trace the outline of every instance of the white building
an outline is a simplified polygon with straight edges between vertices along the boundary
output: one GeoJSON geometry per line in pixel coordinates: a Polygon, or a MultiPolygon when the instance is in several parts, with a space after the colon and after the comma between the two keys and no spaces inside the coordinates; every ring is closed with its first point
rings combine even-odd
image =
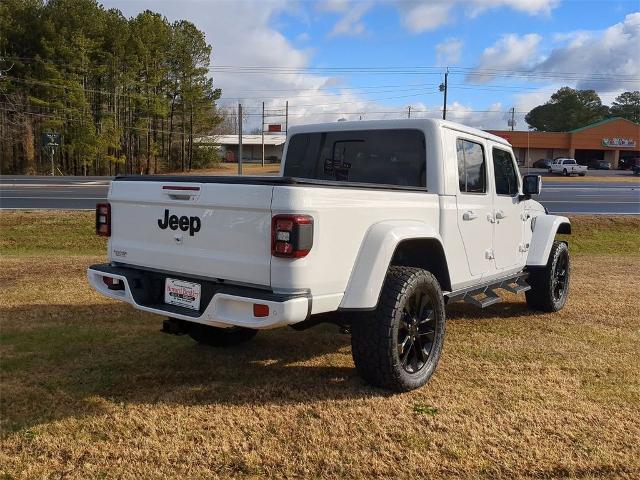
{"type": "MultiPolygon", "coordinates": [[[[235,135],[218,135],[201,137],[195,140],[199,145],[209,145],[214,146],[220,149],[222,157],[226,162],[237,162],[239,146],[239,137],[236,133],[235,135]]],[[[283,153],[283,149],[286,138],[286,134],[264,134],[264,151],[265,163],[277,163],[281,161],[283,153]]],[[[243,135],[242,140],[243,147],[242,154],[243,162],[253,163],[262,161],[262,135],[256,134],[243,135]]]]}

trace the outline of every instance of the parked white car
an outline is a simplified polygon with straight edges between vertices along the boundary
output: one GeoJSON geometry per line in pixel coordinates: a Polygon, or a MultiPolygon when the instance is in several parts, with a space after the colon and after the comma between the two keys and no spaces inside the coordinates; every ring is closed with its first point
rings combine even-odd
{"type": "Polygon", "coordinates": [[[555,240],[556,234],[572,232],[568,218],[546,214],[544,207],[530,197],[540,193],[541,178],[535,174],[521,178],[510,146],[503,138],[445,120],[405,120],[335,123],[290,127],[280,177],[150,176],[120,176],[111,183],[107,203],[97,206],[96,225],[98,234],[108,236],[108,263],[89,267],[88,282],[103,295],[130,303],[134,308],[168,317],[163,326],[167,333],[187,334],[199,342],[216,346],[229,346],[249,340],[258,330],[286,326],[303,329],[321,322],[332,322],[351,332],[353,358],[359,375],[374,385],[401,391],[424,386],[436,367],[444,344],[446,304],[461,299],[483,308],[501,301],[496,289],[526,294],[528,306],[551,313],[564,307],[569,292],[570,262],[567,243],[555,240]]]}
{"type": "Polygon", "coordinates": [[[567,158],[559,158],[554,160],[551,164],[549,168],[549,173],[555,173],[562,174],[566,176],[569,176],[573,174],[576,174],[580,176],[585,176],[587,172],[588,168],[587,166],[579,165],[575,159],[567,158]]]}

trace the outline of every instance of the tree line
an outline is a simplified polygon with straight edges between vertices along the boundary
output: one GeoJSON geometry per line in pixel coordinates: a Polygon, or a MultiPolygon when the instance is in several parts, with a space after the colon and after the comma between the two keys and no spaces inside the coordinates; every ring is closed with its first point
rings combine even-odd
{"type": "Polygon", "coordinates": [[[640,124],[640,91],[624,92],[617,96],[610,106],[604,105],[595,90],[578,90],[567,87],[563,87],[553,94],[547,102],[534,108],[524,118],[531,128],[538,131],[567,132],[612,117],[620,117],[640,124]]]}
{"type": "Polygon", "coordinates": [[[2,173],[45,173],[49,167],[45,133],[58,133],[60,141],[55,153],[56,164],[63,174],[85,174],[150,173],[192,169],[217,160],[215,150],[198,146],[194,141],[197,136],[211,133],[224,120],[215,104],[221,94],[208,74],[212,48],[201,31],[188,21],[169,22],[163,16],[148,10],[132,18],[125,18],[119,10],[104,8],[95,0],[1,0],[0,5],[0,167],[2,173]]]}

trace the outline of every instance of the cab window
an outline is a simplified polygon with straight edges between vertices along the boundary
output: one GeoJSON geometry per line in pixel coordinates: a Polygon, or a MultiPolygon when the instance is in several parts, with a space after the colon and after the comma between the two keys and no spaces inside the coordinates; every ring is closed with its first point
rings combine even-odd
{"type": "Polygon", "coordinates": [[[494,148],[492,152],[493,156],[494,175],[496,194],[512,196],[518,194],[518,176],[511,153],[505,150],[494,148]]]}
{"type": "Polygon", "coordinates": [[[381,129],[379,130],[344,130],[324,132],[302,133],[293,135],[289,142],[284,170],[284,176],[309,179],[409,187],[424,189],[426,185],[426,143],[423,131],[408,129],[381,129]]]}
{"type": "Polygon", "coordinates": [[[481,144],[468,140],[458,138],[456,142],[457,157],[458,163],[459,187],[461,193],[486,193],[486,164],[483,146],[481,144]]]}

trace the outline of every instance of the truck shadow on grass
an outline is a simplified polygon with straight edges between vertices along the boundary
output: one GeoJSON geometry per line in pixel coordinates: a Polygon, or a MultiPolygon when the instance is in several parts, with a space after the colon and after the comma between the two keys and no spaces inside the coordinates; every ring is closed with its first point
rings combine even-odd
{"type": "MultiPolygon", "coordinates": [[[[321,325],[305,331],[282,329],[261,332],[249,343],[236,347],[220,349],[199,345],[188,337],[167,335],[160,332],[161,318],[136,311],[126,305],[108,304],[87,306],[64,306],[36,305],[0,310],[1,390],[0,415],[3,435],[28,428],[39,423],[66,418],[104,413],[114,405],[133,403],[161,403],[187,405],[210,404],[259,404],[292,405],[321,400],[334,400],[393,395],[388,392],[366,385],[357,375],[352,362],[349,336],[340,334],[336,325],[321,325]]],[[[528,311],[524,303],[502,303],[484,311],[457,303],[446,308],[453,321],[525,315],[528,311]]]]}
{"type": "Polygon", "coordinates": [[[110,404],[145,403],[190,404],[292,404],[324,399],[339,399],[387,394],[362,384],[351,363],[349,337],[338,333],[337,327],[328,325],[301,332],[285,329],[261,332],[247,344],[231,348],[219,349],[199,345],[187,336],[178,337],[160,333],[161,318],[136,311],[127,305],[105,304],[88,306],[66,306],[34,305],[0,310],[1,391],[0,412],[3,434],[25,429],[36,424],[64,418],[98,414],[108,409],[110,404]]]}

